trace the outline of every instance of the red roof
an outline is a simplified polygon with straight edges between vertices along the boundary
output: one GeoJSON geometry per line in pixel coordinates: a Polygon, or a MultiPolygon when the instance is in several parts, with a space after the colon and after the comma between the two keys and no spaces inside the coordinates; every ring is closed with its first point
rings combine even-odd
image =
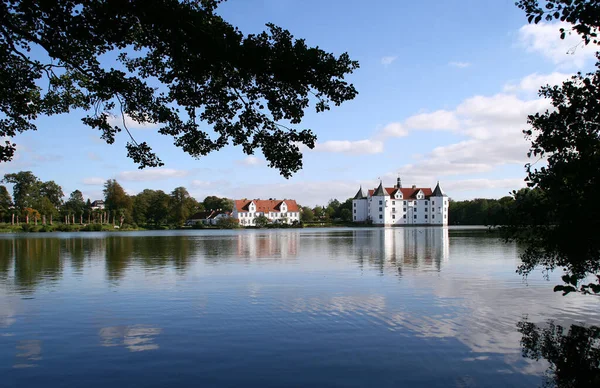
{"type": "MultiPolygon", "coordinates": [[[[423,193],[426,198],[431,196],[433,192],[431,188],[402,188],[398,189],[394,187],[391,188],[384,188],[388,195],[394,195],[397,190],[401,191],[403,199],[410,198],[416,198],[416,195],[420,189],[423,193]]],[[[372,196],[375,190],[368,190],[368,196],[372,196]]]]}
{"type": "Polygon", "coordinates": [[[257,199],[253,200],[244,199],[242,200],[234,200],[235,207],[238,211],[242,211],[248,212],[249,206],[253,201],[256,206],[256,212],[261,212],[265,213],[272,212],[280,212],[281,204],[286,203],[288,212],[298,212],[299,208],[295,200],[261,200],[257,199]]]}

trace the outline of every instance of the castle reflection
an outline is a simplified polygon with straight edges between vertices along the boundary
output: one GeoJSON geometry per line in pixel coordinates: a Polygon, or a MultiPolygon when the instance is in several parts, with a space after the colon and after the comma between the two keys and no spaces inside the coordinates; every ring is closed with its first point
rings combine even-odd
{"type": "Polygon", "coordinates": [[[401,272],[403,268],[417,268],[421,271],[432,270],[439,271],[443,262],[447,261],[449,257],[449,237],[447,228],[439,227],[425,227],[421,228],[395,228],[360,230],[353,230],[353,248],[357,259],[361,265],[368,264],[379,267],[381,271],[390,266],[396,267],[401,272]]]}

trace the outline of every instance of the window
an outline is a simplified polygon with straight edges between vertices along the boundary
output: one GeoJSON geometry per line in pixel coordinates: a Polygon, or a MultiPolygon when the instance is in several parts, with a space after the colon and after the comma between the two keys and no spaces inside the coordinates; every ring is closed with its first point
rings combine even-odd
{"type": "Polygon", "coordinates": [[[415,207],[414,210],[415,212],[419,209],[415,207]]]}
{"type": "Polygon", "coordinates": [[[406,214],[405,215],[404,213],[403,218],[406,219],[406,214]]]}
{"type": "Polygon", "coordinates": [[[406,208],[403,208],[403,212],[406,212],[406,208]]]}
{"type": "Polygon", "coordinates": [[[446,219],[446,214],[444,214],[444,219],[446,219]]]}
{"type": "Polygon", "coordinates": [[[356,214],[356,209],[354,209],[354,214],[356,214]]]}
{"type": "Polygon", "coordinates": [[[434,212],[435,210],[436,209],[432,207],[432,210],[430,211],[434,212]]]}
{"type": "Polygon", "coordinates": [[[355,215],[353,219],[355,220],[353,221],[356,221],[357,217],[355,215]]]}
{"type": "Polygon", "coordinates": [[[432,201],[432,205],[435,205],[435,201],[432,201]]]}
{"type": "Polygon", "coordinates": [[[417,205],[417,201],[414,201],[414,205],[416,206],[417,205]]]}
{"type": "Polygon", "coordinates": [[[396,209],[394,208],[392,208],[392,212],[395,213],[396,211],[396,209]]]}
{"type": "Polygon", "coordinates": [[[402,204],[406,205],[407,203],[407,201],[403,201],[404,203],[402,204]]]}
{"type": "Polygon", "coordinates": [[[426,213],[428,210],[428,208],[427,208],[424,209],[426,213]]]}
{"type": "Polygon", "coordinates": [[[393,199],[392,201],[392,205],[395,205],[395,201],[393,199]]]}
{"type": "Polygon", "coordinates": [[[381,215],[379,215],[379,219],[382,219],[384,217],[381,215]]]}
{"type": "Polygon", "coordinates": [[[425,215],[425,219],[429,218],[428,217],[428,215],[425,215]]]}
{"type": "Polygon", "coordinates": [[[413,217],[415,220],[417,217],[416,213],[413,217]]]}
{"type": "Polygon", "coordinates": [[[432,214],[432,219],[435,219],[435,214],[432,214]]]}
{"type": "Polygon", "coordinates": [[[425,205],[428,205],[428,201],[425,201],[425,205]]]}
{"type": "Polygon", "coordinates": [[[353,206],[356,207],[356,203],[353,203],[353,206]]]}
{"type": "Polygon", "coordinates": [[[382,207],[379,207],[379,211],[382,211],[382,207]]]}
{"type": "Polygon", "coordinates": [[[379,203],[379,205],[382,205],[383,203],[384,202],[380,200],[379,203]]]}
{"type": "Polygon", "coordinates": [[[392,215],[392,219],[395,219],[395,215],[392,215]]]}

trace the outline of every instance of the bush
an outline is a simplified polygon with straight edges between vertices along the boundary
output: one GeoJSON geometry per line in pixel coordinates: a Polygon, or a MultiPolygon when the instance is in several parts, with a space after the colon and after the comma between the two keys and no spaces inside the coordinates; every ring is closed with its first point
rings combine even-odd
{"type": "Polygon", "coordinates": [[[101,224],[88,224],[81,229],[81,231],[102,231],[103,228],[101,224]]]}
{"type": "Polygon", "coordinates": [[[239,228],[239,222],[237,219],[230,217],[223,217],[218,220],[216,226],[221,229],[234,229],[239,228]]]}

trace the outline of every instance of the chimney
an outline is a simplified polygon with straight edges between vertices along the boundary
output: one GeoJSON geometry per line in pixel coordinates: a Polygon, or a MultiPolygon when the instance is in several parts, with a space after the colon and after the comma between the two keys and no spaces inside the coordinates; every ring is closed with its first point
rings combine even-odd
{"type": "Polygon", "coordinates": [[[398,176],[397,181],[396,188],[402,188],[401,182],[401,178],[399,177],[398,176]]]}
{"type": "Polygon", "coordinates": [[[416,185],[412,185],[412,189],[416,189],[416,185]]]}

